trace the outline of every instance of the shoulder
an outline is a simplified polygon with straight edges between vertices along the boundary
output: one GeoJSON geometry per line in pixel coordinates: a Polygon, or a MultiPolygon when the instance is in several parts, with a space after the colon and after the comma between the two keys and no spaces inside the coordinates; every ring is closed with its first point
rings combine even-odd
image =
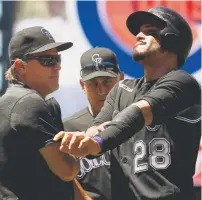
{"type": "Polygon", "coordinates": [[[194,77],[188,73],[182,70],[175,70],[177,71],[172,71],[167,74],[159,79],[156,83],[154,89],[160,88],[165,90],[166,91],[171,90],[181,92],[182,95],[189,95],[200,96],[201,91],[201,87],[200,85],[194,77]]]}
{"type": "Polygon", "coordinates": [[[88,110],[88,108],[85,108],[71,116],[63,120],[63,122],[65,130],[71,131],[82,130],[86,130],[88,127],[92,122],[93,118],[90,114],[88,110]]]}
{"type": "Polygon", "coordinates": [[[122,84],[124,84],[128,86],[133,86],[139,82],[142,78],[135,78],[131,79],[126,79],[119,81],[119,86],[122,84]]]}
{"type": "Polygon", "coordinates": [[[47,105],[44,99],[37,93],[33,92],[34,93],[29,93],[25,95],[18,99],[18,100],[13,107],[11,113],[11,121],[15,120],[16,121],[24,121],[39,120],[39,118],[47,118],[47,115],[49,115],[49,110],[47,105]]]}
{"type": "Polygon", "coordinates": [[[2,97],[2,98],[7,99],[12,98],[12,102],[16,102],[21,99],[25,97],[30,95],[38,93],[36,91],[28,88],[21,87],[17,85],[10,85],[7,89],[5,93],[2,97]]]}
{"type": "Polygon", "coordinates": [[[85,116],[89,114],[88,108],[87,107],[77,112],[71,116],[63,120],[66,121],[72,121],[80,118],[85,116]]]}
{"type": "Polygon", "coordinates": [[[113,87],[113,88],[109,93],[107,96],[107,100],[110,101],[110,100],[115,101],[116,98],[120,98],[120,96],[125,95],[129,95],[133,92],[134,92],[136,87],[141,81],[141,79],[125,79],[120,81],[113,87]]]}
{"type": "Polygon", "coordinates": [[[10,123],[12,128],[16,130],[24,130],[25,128],[31,130],[40,130],[46,126],[47,130],[57,129],[53,121],[53,119],[50,113],[47,105],[44,99],[37,93],[29,93],[18,100],[12,110],[10,118],[10,123]]]}
{"type": "Polygon", "coordinates": [[[174,70],[176,71],[172,71],[168,73],[164,76],[160,78],[157,82],[158,83],[163,81],[167,81],[169,80],[177,82],[180,82],[185,84],[189,84],[191,83],[199,86],[199,83],[197,81],[192,75],[185,71],[181,70],[174,70]]]}
{"type": "Polygon", "coordinates": [[[21,111],[25,110],[23,111],[32,111],[36,110],[34,111],[43,110],[47,110],[47,105],[45,101],[38,93],[34,92],[30,93],[29,93],[25,95],[18,99],[17,103],[16,101],[15,109],[24,109],[21,111]]]}
{"type": "Polygon", "coordinates": [[[142,80],[139,78],[137,79],[127,79],[120,81],[118,87],[122,89],[130,92],[131,91],[135,88],[135,86],[142,80]]]}
{"type": "Polygon", "coordinates": [[[7,90],[5,94],[2,97],[2,101],[6,102],[6,104],[9,104],[9,108],[11,109],[11,112],[16,110],[17,112],[20,111],[28,111],[35,110],[39,108],[43,110],[44,110],[46,104],[43,98],[34,90],[27,88],[25,88],[19,85],[11,85],[7,90]]]}

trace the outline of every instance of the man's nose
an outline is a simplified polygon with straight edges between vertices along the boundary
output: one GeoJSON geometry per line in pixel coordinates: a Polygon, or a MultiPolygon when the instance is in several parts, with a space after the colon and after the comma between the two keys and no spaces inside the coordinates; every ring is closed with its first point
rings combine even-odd
{"type": "Polygon", "coordinates": [[[107,90],[105,86],[101,85],[98,85],[97,87],[97,91],[98,95],[102,96],[107,94],[107,90]]]}
{"type": "Polygon", "coordinates": [[[136,36],[136,40],[138,41],[145,38],[145,34],[143,32],[139,32],[136,36]]]}
{"type": "Polygon", "coordinates": [[[60,71],[61,69],[61,65],[57,64],[52,67],[55,71],[56,70],[60,71]]]}

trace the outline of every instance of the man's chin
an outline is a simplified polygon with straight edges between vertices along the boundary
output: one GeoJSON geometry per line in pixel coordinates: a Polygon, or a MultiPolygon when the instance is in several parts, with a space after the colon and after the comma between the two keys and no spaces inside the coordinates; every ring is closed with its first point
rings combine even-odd
{"type": "Polygon", "coordinates": [[[49,93],[55,92],[55,91],[59,89],[59,84],[56,85],[51,88],[50,89],[49,93]]]}
{"type": "Polygon", "coordinates": [[[139,62],[145,59],[145,55],[143,54],[135,54],[137,55],[133,55],[133,60],[137,62],[139,62]]]}

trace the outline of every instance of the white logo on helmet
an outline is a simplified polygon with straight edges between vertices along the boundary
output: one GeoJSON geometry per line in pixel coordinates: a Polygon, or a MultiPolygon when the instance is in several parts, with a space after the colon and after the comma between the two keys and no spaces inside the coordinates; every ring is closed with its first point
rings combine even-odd
{"type": "Polygon", "coordinates": [[[45,35],[51,40],[54,40],[52,36],[46,29],[42,28],[41,27],[41,32],[45,35]]]}
{"type": "Polygon", "coordinates": [[[97,67],[101,62],[102,64],[102,60],[104,60],[98,55],[100,54],[94,54],[92,57],[92,62],[93,60],[96,64],[97,67]]]}

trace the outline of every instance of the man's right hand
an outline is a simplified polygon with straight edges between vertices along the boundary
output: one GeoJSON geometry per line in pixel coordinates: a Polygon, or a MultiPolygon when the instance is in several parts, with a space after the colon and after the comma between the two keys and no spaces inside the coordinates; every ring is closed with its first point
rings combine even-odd
{"type": "Polygon", "coordinates": [[[85,156],[90,154],[94,155],[98,154],[101,150],[101,149],[98,142],[91,137],[87,136],[84,132],[61,132],[56,135],[55,136],[53,140],[56,141],[62,139],[61,145],[60,147],[60,151],[74,155],[76,157],[80,157],[85,156]]]}

